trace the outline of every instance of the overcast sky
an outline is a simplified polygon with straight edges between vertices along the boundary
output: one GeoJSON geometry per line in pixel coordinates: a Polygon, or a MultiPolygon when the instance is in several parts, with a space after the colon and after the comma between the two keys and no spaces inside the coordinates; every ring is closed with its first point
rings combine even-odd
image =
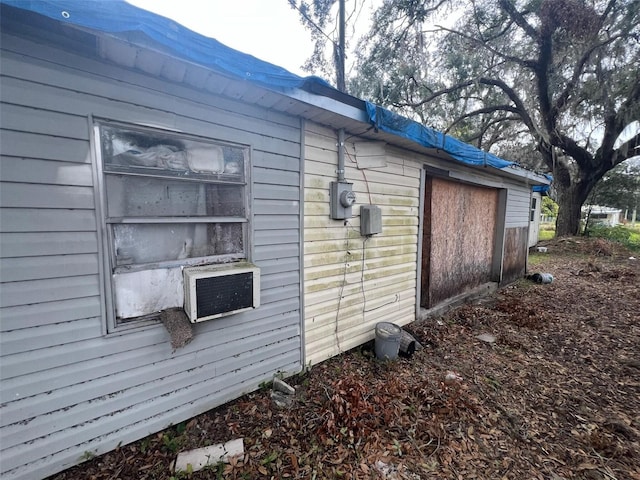
{"type": "Polygon", "coordinates": [[[126,0],[131,4],[172,19],[186,27],[203,35],[214,38],[224,44],[240,51],[285,68],[293,73],[303,76],[310,75],[301,69],[302,65],[311,54],[313,49],[310,34],[300,23],[297,12],[290,7],[287,0],[126,0]]]}

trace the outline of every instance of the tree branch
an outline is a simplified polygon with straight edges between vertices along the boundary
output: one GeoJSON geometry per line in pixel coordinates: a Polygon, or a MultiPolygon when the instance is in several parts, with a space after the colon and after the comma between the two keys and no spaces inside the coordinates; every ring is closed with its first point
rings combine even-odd
{"type": "Polygon", "coordinates": [[[506,60],[513,62],[526,68],[533,69],[536,65],[534,61],[508,55],[494,48],[484,41],[482,40],[463,33],[459,31],[438,25],[435,25],[439,30],[448,32],[461,37],[471,42],[479,45],[483,48],[489,51],[495,55],[506,60]]]}
{"type": "Polygon", "coordinates": [[[447,128],[443,133],[448,133],[453,127],[465,119],[482,114],[491,113],[499,111],[504,111],[514,113],[519,115],[519,112],[516,108],[509,105],[495,105],[493,106],[485,107],[464,114],[454,120],[447,128]]]}
{"type": "Polygon", "coordinates": [[[596,152],[596,158],[603,159],[608,156],[611,156],[611,164],[616,165],[627,159],[620,148],[616,150],[613,149],[616,140],[629,123],[640,116],[640,79],[636,78],[629,95],[616,112],[615,115],[608,116],[605,120],[605,130],[603,139],[600,147],[596,152]]]}
{"type": "Polygon", "coordinates": [[[513,103],[515,108],[511,111],[519,115],[523,122],[534,136],[538,137],[540,133],[533,120],[528,113],[523,101],[519,97],[516,92],[503,81],[501,80],[484,77],[465,81],[432,93],[429,97],[423,98],[420,102],[410,103],[403,105],[396,105],[400,106],[416,108],[420,107],[444,95],[455,92],[476,84],[482,84],[499,88],[513,103]]]}
{"type": "Polygon", "coordinates": [[[527,35],[537,42],[538,42],[540,37],[538,31],[530,24],[527,21],[524,17],[515,7],[510,0],[499,0],[499,4],[501,8],[505,11],[514,22],[524,30],[527,35]]]}
{"type": "Polygon", "coordinates": [[[583,55],[576,64],[571,79],[566,83],[565,87],[554,103],[551,109],[551,114],[555,118],[566,105],[582,74],[585,65],[589,60],[594,52],[598,49],[609,44],[623,36],[621,34],[610,38],[605,41],[595,44],[585,51],[583,55]]]}
{"type": "Polygon", "coordinates": [[[552,61],[552,41],[551,36],[543,36],[541,35],[539,39],[539,55],[536,67],[534,71],[538,93],[538,98],[540,109],[541,117],[547,131],[550,135],[554,131],[557,123],[557,112],[552,111],[549,89],[549,67],[552,61]]]}
{"type": "Polygon", "coordinates": [[[550,141],[552,145],[558,147],[569,156],[575,160],[582,171],[589,171],[593,157],[589,151],[582,147],[573,139],[564,134],[562,134],[554,130],[550,135],[550,141]]]}

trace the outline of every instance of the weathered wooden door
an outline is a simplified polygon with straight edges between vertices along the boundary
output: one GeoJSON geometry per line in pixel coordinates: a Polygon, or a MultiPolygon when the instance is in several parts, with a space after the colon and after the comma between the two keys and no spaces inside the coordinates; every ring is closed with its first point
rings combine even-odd
{"type": "Polygon", "coordinates": [[[430,308],[446,300],[491,280],[498,202],[498,190],[444,179],[427,175],[426,179],[424,208],[421,295],[421,307],[430,308]]]}

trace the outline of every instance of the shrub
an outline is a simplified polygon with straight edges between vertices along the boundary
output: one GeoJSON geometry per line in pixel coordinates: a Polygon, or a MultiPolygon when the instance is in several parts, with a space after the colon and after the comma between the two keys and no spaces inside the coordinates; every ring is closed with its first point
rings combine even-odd
{"type": "Polygon", "coordinates": [[[608,227],[604,226],[592,226],[587,232],[588,236],[596,238],[602,238],[621,243],[627,247],[634,250],[640,250],[640,234],[639,234],[628,228],[623,226],[608,227]]]}

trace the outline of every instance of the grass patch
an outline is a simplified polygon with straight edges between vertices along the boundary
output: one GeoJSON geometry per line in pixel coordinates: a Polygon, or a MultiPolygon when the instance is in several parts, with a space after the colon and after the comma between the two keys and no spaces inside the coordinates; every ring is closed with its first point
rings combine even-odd
{"type": "Polygon", "coordinates": [[[548,253],[541,254],[543,253],[530,253],[528,259],[528,263],[529,267],[541,264],[543,262],[549,257],[548,253]]]}
{"type": "Polygon", "coordinates": [[[549,240],[553,239],[555,236],[555,230],[542,230],[542,228],[539,232],[538,240],[540,241],[549,240]]]}

